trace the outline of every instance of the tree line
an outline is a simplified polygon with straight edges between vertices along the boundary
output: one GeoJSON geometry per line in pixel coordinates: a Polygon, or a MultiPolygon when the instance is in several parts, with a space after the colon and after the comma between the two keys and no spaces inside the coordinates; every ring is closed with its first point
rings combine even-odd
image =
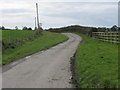
{"type": "MultiPolygon", "coordinates": [[[[6,27],[4,26],[0,26],[0,30],[13,30],[13,29],[4,28],[6,27]]],[[[23,28],[22,26],[22,30],[33,30],[31,29],[33,28],[24,26],[23,28]]],[[[17,25],[16,27],[15,25],[15,29],[14,30],[20,30],[17,25]]],[[[35,28],[35,30],[36,30],[36,29],[35,28]]]]}

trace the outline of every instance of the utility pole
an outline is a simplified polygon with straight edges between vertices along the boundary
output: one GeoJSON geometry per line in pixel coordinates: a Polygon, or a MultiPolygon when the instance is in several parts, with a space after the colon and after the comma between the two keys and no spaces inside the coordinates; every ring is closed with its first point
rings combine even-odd
{"type": "Polygon", "coordinates": [[[37,29],[36,18],[35,16],[35,31],[37,29]]]}
{"type": "Polygon", "coordinates": [[[38,29],[40,29],[39,20],[38,8],[38,4],[36,2],[36,7],[37,17],[37,21],[38,29]]]}
{"type": "Polygon", "coordinates": [[[37,18],[36,16],[35,21],[37,21],[37,25],[38,27],[36,31],[36,36],[39,36],[41,34],[42,30],[42,28],[40,26],[39,19],[38,8],[38,4],[36,2],[36,8],[37,18]]]}

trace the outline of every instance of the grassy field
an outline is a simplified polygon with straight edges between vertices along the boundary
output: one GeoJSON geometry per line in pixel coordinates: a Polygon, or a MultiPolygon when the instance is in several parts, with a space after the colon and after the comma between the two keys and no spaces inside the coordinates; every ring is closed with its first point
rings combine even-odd
{"type": "Polygon", "coordinates": [[[12,42],[13,41],[17,38],[19,40],[21,40],[25,43],[21,45],[17,45],[15,48],[11,48],[5,49],[4,50],[2,54],[2,64],[4,65],[9,63],[17,59],[24,57],[28,55],[30,55],[41,50],[47,49],[55,45],[64,41],[68,39],[68,37],[64,35],[60,34],[54,33],[43,31],[40,37],[39,37],[32,39],[27,38],[33,36],[35,32],[33,31],[3,31],[3,42],[4,40],[12,42]]]}
{"type": "Polygon", "coordinates": [[[11,48],[15,48],[19,46],[24,44],[24,42],[29,41],[31,41],[35,38],[34,33],[35,35],[35,31],[29,30],[31,31],[26,30],[20,31],[22,30],[4,30],[0,31],[2,32],[2,38],[3,48],[3,52],[7,49],[11,48]]]}
{"type": "Polygon", "coordinates": [[[5,40],[3,39],[12,40],[18,39],[22,40],[30,37],[30,36],[34,36],[32,35],[36,32],[32,30],[27,31],[29,30],[2,30],[2,39],[5,40]],[[21,32],[22,32],[22,33],[21,34],[21,32]]]}
{"type": "Polygon", "coordinates": [[[83,39],[83,41],[78,48],[77,51],[75,59],[75,76],[78,84],[80,88],[115,88],[113,87],[117,88],[118,86],[118,45],[105,42],[98,41],[81,34],[79,34],[83,39]]]}

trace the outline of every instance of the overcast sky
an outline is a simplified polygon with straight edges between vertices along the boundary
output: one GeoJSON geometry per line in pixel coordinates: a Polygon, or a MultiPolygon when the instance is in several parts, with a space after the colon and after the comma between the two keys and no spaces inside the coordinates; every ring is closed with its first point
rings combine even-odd
{"type": "Polygon", "coordinates": [[[22,26],[32,27],[33,29],[36,14],[35,9],[35,3],[37,2],[39,5],[39,13],[40,21],[43,25],[41,26],[45,29],[46,28],[63,27],[61,26],[76,25],[92,26],[101,27],[111,27],[114,25],[118,25],[118,2],[119,0],[79,0],[0,0],[0,21],[3,21],[0,24],[8,28],[13,28],[16,26],[18,26],[18,28],[22,28],[22,26]]]}

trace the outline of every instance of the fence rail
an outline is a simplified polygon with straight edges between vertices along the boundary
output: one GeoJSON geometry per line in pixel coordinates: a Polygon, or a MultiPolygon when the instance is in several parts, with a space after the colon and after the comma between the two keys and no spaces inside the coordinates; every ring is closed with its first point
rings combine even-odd
{"type": "Polygon", "coordinates": [[[108,42],[120,44],[120,32],[92,32],[92,37],[99,40],[106,42],[108,42]]]}

